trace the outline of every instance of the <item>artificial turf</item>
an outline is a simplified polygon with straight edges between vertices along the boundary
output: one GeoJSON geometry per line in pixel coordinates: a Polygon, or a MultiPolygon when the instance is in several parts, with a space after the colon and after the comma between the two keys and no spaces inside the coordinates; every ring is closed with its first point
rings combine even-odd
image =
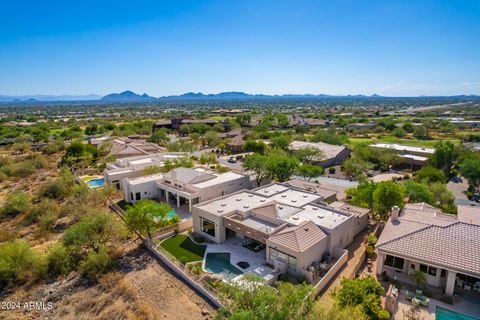
{"type": "Polygon", "coordinates": [[[200,245],[195,243],[186,235],[176,235],[167,239],[160,244],[162,248],[166,250],[178,260],[183,263],[198,261],[202,260],[206,249],[206,245],[200,245]]]}

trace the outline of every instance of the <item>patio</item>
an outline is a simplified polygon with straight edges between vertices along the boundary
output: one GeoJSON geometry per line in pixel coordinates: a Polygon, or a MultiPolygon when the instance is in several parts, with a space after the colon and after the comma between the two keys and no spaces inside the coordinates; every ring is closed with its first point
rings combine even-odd
{"type": "Polygon", "coordinates": [[[258,252],[255,252],[246,248],[242,246],[242,239],[238,237],[234,237],[229,239],[225,243],[219,244],[208,244],[205,254],[211,253],[226,252],[230,253],[230,260],[231,264],[237,267],[245,273],[253,274],[262,278],[268,275],[273,273],[273,269],[267,266],[265,260],[266,253],[264,249],[258,252]],[[240,268],[237,263],[241,261],[248,262],[249,266],[245,269],[240,268]]]}
{"type": "MultiPolygon", "coordinates": [[[[480,320],[480,300],[476,297],[469,295],[460,295],[455,301],[453,305],[445,303],[435,299],[431,298],[427,307],[416,307],[418,319],[431,320],[435,320],[436,316],[436,310],[437,306],[463,314],[479,318],[480,320]]],[[[411,302],[406,300],[405,295],[406,290],[400,290],[400,292],[393,315],[393,320],[401,320],[406,319],[405,315],[411,309],[411,302]]]]}

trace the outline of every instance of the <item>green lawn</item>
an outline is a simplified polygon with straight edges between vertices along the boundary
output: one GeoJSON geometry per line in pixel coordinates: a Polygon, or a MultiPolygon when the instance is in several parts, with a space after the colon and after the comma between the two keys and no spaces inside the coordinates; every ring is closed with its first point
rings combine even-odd
{"type": "Polygon", "coordinates": [[[459,143],[459,139],[453,139],[431,140],[424,140],[402,139],[390,136],[386,136],[379,139],[361,138],[350,138],[348,143],[350,147],[363,143],[371,144],[372,143],[378,142],[393,143],[397,143],[403,145],[413,146],[420,147],[434,147],[438,141],[450,141],[455,144],[459,143]]]}
{"type": "Polygon", "coordinates": [[[198,261],[202,260],[206,249],[206,245],[200,245],[195,243],[186,235],[177,235],[163,241],[160,246],[167,251],[172,255],[178,260],[183,263],[198,261]]]}

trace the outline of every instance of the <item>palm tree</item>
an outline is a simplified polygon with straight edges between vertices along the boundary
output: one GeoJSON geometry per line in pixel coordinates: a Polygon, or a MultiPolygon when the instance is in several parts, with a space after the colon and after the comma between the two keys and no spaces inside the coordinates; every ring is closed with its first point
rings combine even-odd
{"type": "Polygon", "coordinates": [[[418,289],[424,284],[426,283],[426,274],[423,272],[419,270],[416,270],[409,275],[410,279],[414,281],[416,284],[418,289]]]}

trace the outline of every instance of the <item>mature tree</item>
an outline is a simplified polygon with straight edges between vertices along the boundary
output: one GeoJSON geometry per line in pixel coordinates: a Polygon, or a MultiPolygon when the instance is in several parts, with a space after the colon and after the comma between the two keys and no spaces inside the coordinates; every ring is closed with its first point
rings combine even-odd
{"type": "Polygon", "coordinates": [[[251,113],[243,113],[238,115],[237,115],[235,119],[237,123],[241,126],[247,126],[250,122],[252,117],[251,113]]]}
{"type": "Polygon", "coordinates": [[[398,137],[396,138],[401,138],[405,137],[406,133],[407,134],[406,130],[400,127],[396,127],[398,128],[393,129],[393,131],[391,132],[393,136],[398,137]]]}
{"type": "Polygon", "coordinates": [[[276,148],[284,150],[288,150],[290,143],[290,139],[288,136],[284,135],[278,135],[271,138],[271,146],[272,148],[276,148]]]}
{"type": "Polygon", "coordinates": [[[215,164],[218,163],[217,157],[215,153],[211,152],[207,152],[209,153],[203,153],[200,158],[200,163],[203,164],[207,164],[207,166],[211,164],[215,164]]]}
{"type": "Polygon", "coordinates": [[[172,208],[166,203],[159,203],[153,200],[147,199],[143,199],[138,201],[132,206],[127,207],[124,218],[128,230],[132,232],[138,231],[142,234],[147,234],[148,238],[151,238],[152,232],[156,230],[161,223],[166,217],[168,213],[172,211],[172,208]]]}
{"type": "Polygon", "coordinates": [[[371,319],[377,319],[379,314],[381,311],[381,295],[383,294],[384,290],[380,283],[372,276],[367,276],[369,277],[350,279],[344,278],[341,282],[341,287],[335,292],[334,297],[338,306],[340,307],[351,306],[349,307],[361,306],[366,314],[371,319]]]}
{"type": "Polygon", "coordinates": [[[457,207],[454,203],[455,198],[452,192],[447,189],[446,184],[438,182],[433,183],[429,184],[429,189],[432,193],[435,200],[436,205],[440,207],[442,211],[447,213],[456,214],[457,212],[457,207]]]}
{"type": "Polygon", "coordinates": [[[319,130],[310,140],[313,142],[322,142],[335,145],[340,145],[345,144],[348,140],[348,139],[345,135],[334,133],[336,132],[332,131],[319,130]]]}
{"type": "Polygon", "coordinates": [[[430,130],[428,126],[424,124],[425,125],[418,126],[414,129],[413,134],[413,135],[416,139],[423,140],[429,140],[431,139],[430,130]]]}
{"type": "Polygon", "coordinates": [[[245,158],[245,161],[242,166],[246,170],[252,171],[255,175],[255,180],[258,188],[263,181],[273,178],[271,177],[271,172],[267,170],[266,166],[267,160],[268,162],[268,157],[261,154],[255,153],[250,155],[245,158]]]}
{"type": "Polygon", "coordinates": [[[89,125],[85,128],[85,134],[88,135],[96,135],[99,130],[98,124],[94,123],[93,123],[89,125]]]}
{"type": "Polygon", "coordinates": [[[472,190],[480,185],[480,156],[475,154],[467,157],[460,163],[459,170],[460,174],[468,180],[470,190],[472,190]]]}
{"type": "Polygon", "coordinates": [[[245,141],[243,148],[246,152],[253,152],[263,154],[265,153],[267,149],[267,145],[264,142],[260,141],[250,140],[246,140],[248,141],[245,141]]]}
{"type": "Polygon", "coordinates": [[[372,208],[374,203],[373,198],[373,193],[376,188],[376,183],[368,181],[363,181],[355,188],[347,189],[346,193],[350,200],[349,202],[355,205],[366,208],[372,208]]]}
{"type": "Polygon", "coordinates": [[[312,299],[304,298],[313,290],[310,285],[304,284],[294,285],[290,283],[279,282],[276,288],[264,284],[255,276],[247,275],[242,283],[237,283],[221,284],[219,291],[224,300],[226,308],[220,310],[216,317],[218,319],[253,319],[264,320],[279,319],[300,320],[307,319],[315,303],[312,299]]]}
{"type": "Polygon", "coordinates": [[[447,179],[445,175],[442,170],[429,166],[425,166],[416,173],[415,177],[415,181],[422,183],[428,184],[438,182],[444,183],[447,179]]]}
{"type": "Polygon", "coordinates": [[[148,137],[147,141],[159,144],[167,143],[170,140],[167,133],[167,130],[163,128],[153,131],[152,134],[148,137]]]}
{"type": "Polygon", "coordinates": [[[205,140],[206,144],[210,147],[215,147],[222,142],[222,141],[218,132],[213,130],[212,130],[205,132],[205,140]]]}
{"type": "Polygon", "coordinates": [[[305,163],[301,164],[298,168],[298,173],[304,177],[307,181],[309,181],[313,178],[319,177],[324,171],[325,170],[321,167],[305,163]]]}
{"type": "Polygon", "coordinates": [[[432,162],[437,168],[442,170],[447,177],[452,176],[452,170],[455,160],[455,148],[453,143],[449,141],[445,142],[441,141],[435,145],[435,151],[432,158],[432,162]]]}
{"type": "Polygon", "coordinates": [[[421,202],[425,202],[431,205],[435,205],[435,199],[433,194],[429,189],[427,185],[420,183],[419,183],[412,181],[408,181],[406,182],[405,183],[406,195],[409,199],[409,202],[414,203],[421,202]]]}
{"type": "Polygon", "coordinates": [[[403,209],[404,203],[404,188],[400,184],[390,181],[378,183],[373,194],[373,206],[375,214],[382,220],[386,220],[393,206],[397,206],[403,209]]]}
{"type": "Polygon", "coordinates": [[[324,158],[324,154],[322,150],[318,149],[319,148],[308,146],[310,147],[306,147],[298,149],[293,152],[293,155],[299,159],[302,163],[312,164],[313,161],[317,159],[322,159],[324,158]]]}
{"type": "Polygon", "coordinates": [[[373,169],[374,165],[370,162],[362,159],[359,157],[354,156],[344,161],[342,165],[343,170],[345,174],[358,178],[361,177],[364,172],[368,170],[373,169]]]}
{"type": "Polygon", "coordinates": [[[91,213],[81,218],[78,222],[67,229],[64,234],[63,239],[63,243],[66,247],[71,249],[76,252],[81,253],[93,251],[98,253],[101,247],[110,245],[122,235],[122,226],[112,215],[105,212],[98,212],[94,213],[91,213]]]}
{"type": "Polygon", "coordinates": [[[283,128],[288,127],[289,123],[288,116],[282,113],[277,113],[275,116],[277,120],[277,124],[278,126],[283,128]]]}
{"type": "Polygon", "coordinates": [[[192,159],[188,157],[179,157],[181,158],[176,158],[172,161],[168,159],[164,164],[164,168],[167,172],[173,169],[180,167],[188,168],[192,168],[194,165],[192,159]]]}
{"type": "Polygon", "coordinates": [[[367,159],[375,164],[380,170],[385,171],[394,166],[398,165],[402,161],[398,154],[394,150],[375,148],[369,148],[371,153],[369,158],[367,159]]]}
{"type": "Polygon", "coordinates": [[[297,158],[289,156],[288,154],[284,152],[279,150],[275,150],[267,154],[267,158],[266,169],[269,172],[270,176],[275,178],[279,182],[283,182],[289,180],[291,176],[296,172],[299,162],[297,158]]]}

